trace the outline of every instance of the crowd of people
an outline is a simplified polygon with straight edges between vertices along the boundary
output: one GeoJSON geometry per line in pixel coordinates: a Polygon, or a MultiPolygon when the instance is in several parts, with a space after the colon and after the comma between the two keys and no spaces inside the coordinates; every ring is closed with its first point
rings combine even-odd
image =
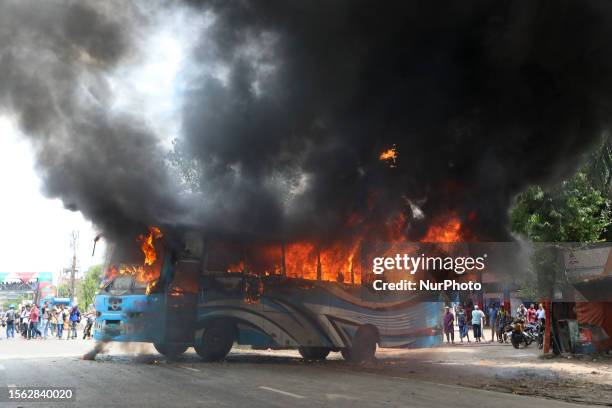
{"type": "Polygon", "coordinates": [[[91,338],[93,323],[95,319],[95,312],[92,310],[82,315],[77,305],[70,307],[62,305],[51,305],[46,301],[40,308],[35,304],[29,304],[23,305],[20,309],[11,304],[8,310],[0,316],[1,326],[5,328],[6,338],[11,339],[18,337],[29,340],[32,339],[44,339],[53,338],[70,340],[79,337],[78,332],[78,327],[83,317],[86,323],[82,335],[82,339],[91,338]]]}
{"type": "Polygon", "coordinates": [[[486,312],[480,309],[478,305],[469,304],[465,306],[461,305],[454,307],[446,307],[444,317],[443,325],[447,343],[455,344],[455,328],[457,326],[460,340],[463,344],[465,338],[467,342],[471,342],[469,333],[471,325],[474,340],[479,343],[486,340],[484,330],[486,324],[490,329],[490,342],[498,341],[503,342],[508,341],[504,336],[504,329],[511,323],[513,319],[520,319],[526,322],[534,324],[538,322],[544,325],[545,317],[545,311],[541,302],[536,310],[535,304],[530,304],[529,309],[523,304],[519,305],[514,316],[502,305],[491,303],[486,308],[486,312]]]}

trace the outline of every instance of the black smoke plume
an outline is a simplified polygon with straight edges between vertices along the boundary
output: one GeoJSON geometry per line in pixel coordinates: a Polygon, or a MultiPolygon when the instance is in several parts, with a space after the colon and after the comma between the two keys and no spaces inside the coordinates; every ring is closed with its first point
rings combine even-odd
{"type": "Polygon", "coordinates": [[[612,4],[604,0],[478,1],[386,1],[342,0],[326,1],[246,0],[242,1],[189,1],[184,6],[211,19],[198,36],[198,45],[190,59],[181,133],[174,152],[195,176],[197,195],[180,194],[161,162],[163,157],[146,128],[128,116],[111,112],[107,106],[104,73],[132,52],[130,38],[141,23],[136,12],[98,11],[102,3],[38,2],[9,1],[0,6],[1,81],[0,98],[3,107],[17,113],[25,133],[33,140],[48,193],[107,228],[136,223],[165,222],[179,214],[182,220],[214,230],[288,239],[301,235],[334,236],[344,229],[352,215],[368,224],[383,224],[399,212],[409,213],[406,233],[418,240],[427,224],[442,214],[456,212],[479,239],[506,239],[507,211],[513,197],[529,183],[550,181],[569,174],[578,165],[582,155],[607,128],[612,104],[612,4]],[[394,167],[378,159],[380,153],[394,145],[400,155],[394,167]],[[86,90],[92,100],[82,101],[86,90]]]}
{"type": "Polygon", "coordinates": [[[112,109],[113,93],[109,78],[111,72],[128,57],[138,55],[131,40],[148,23],[145,11],[124,2],[7,0],[0,3],[0,113],[13,116],[27,138],[32,142],[38,170],[47,196],[60,197],[67,208],[81,211],[107,233],[136,229],[156,219],[162,219],[179,210],[175,197],[176,193],[165,169],[163,153],[147,126],[135,116],[112,109]]]}
{"type": "MultiPolygon", "coordinates": [[[[205,76],[195,83],[185,102],[183,152],[197,160],[202,168],[201,188],[211,198],[207,212],[225,225],[265,232],[324,231],[333,234],[352,212],[383,222],[392,213],[407,207],[406,198],[421,204],[425,225],[442,212],[457,211],[481,238],[505,239],[507,211],[513,197],[531,182],[546,182],[575,170],[581,155],[607,127],[612,105],[612,4],[605,1],[522,1],[500,2],[474,1],[404,1],[376,3],[371,1],[191,1],[192,7],[214,13],[214,24],[203,33],[195,61],[201,65],[221,62],[229,68],[225,77],[205,76]],[[377,159],[381,151],[395,145],[400,155],[394,168],[377,159]]],[[[423,234],[417,227],[411,234],[423,234]]]]}

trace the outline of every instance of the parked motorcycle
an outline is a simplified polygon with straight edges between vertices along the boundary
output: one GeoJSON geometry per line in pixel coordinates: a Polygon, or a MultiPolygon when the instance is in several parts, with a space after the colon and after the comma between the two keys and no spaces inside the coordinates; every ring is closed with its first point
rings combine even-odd
{"type": "Polygon", "coordinates": [[[499,328],[498,337],[498,342],[504,344],[504,343],[508,343],[509,338],[510,340],[512,329],[512,325],[511,323],[507,323],[502,327],[499,328]]]}
{"type": "Polygon", "coordinates": [[[518,319],[513,322],[511,326],[512,330],[510,334],[511,343],[515,349],[519,349],[522,344],[525,348],[535,341],[537,341],[541,330],[540,329],[539,324],[525,324],[522,319],[518,319]]]}

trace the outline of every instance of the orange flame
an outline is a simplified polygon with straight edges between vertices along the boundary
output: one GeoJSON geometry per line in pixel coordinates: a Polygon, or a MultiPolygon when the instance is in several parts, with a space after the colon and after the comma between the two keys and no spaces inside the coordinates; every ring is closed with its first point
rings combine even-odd
{"type": "Polygon", "coordinates": [[[145,292],[148,296],[152,291],[157,285],[158,281],[157,279],[148,283],[146,287],[146,288],[145,292]]]}
{"type": "Polygon", "coordinates": [[[137,240],[141,242],[140,248],[144,255],[143,265],[111,265],[106,272],[106,280],[107,282],[121,275],[132,275],[136,281],[140,283],[147,283],[145,294],[150,294],[157,284],[160,276],[160,270],[161,266],[158,261],[158,254],[153,242],[163,236],[161,231],[158,227],[150,226],[148,235],[138,235],[137,240]]]}
{"type": "Polygon", "coordinates": [[[396,161],[398,157],[398,153],[395,145],[392,146],[392,147],[382,152],[379,156],[379,160],[389,162],[391,168],[396,166],[396,161]]]}
{"type": "MultiPolygon", "coordinates": [[[[264,275],[284,275],[290,278],[336,282],[348,284],[361,284],[361,278],[360,248],[368,233],[368,228],[358,216],[352,215],[346,223],[346,228],[355,227],[359,228],[357,232],[341,239],[327,244],[318,244],[313,241],[299,241],[287,243],[282,247],[278,245],[267,246],[258,251],[260,257],[267,260],[273,264],[271,268],[266,266],[260,270],[255,266],[248,265],[248,269],[255,273],[260,273],[264,275]]],[[[465,237],[465,231],[459,216],[453,212],[435,220],[420,242],[439,243],[450,243],[462,241],[465,237]]],[[[389,218],[382,228],[383,235],[390,244],[383,255],[391,256],[405,249],[405,245],[409,242],[405,231],[409,221],[405,213],[399,213],[389,218]]],[[[230,266],[227,271],[237,272],[245,270],[245,263],[241,261],[230,266]]]]}
{"type": "Polygon", "coordinates": [[[430,226],[425,236],[421,240],[422,242],[441,243],[450,243],[462,241],[462,223],[456,213],[451,213],[451,214],[438,221],[442,221],[431,226],[430,226]]]}
{"type": "Polygon", "coordinates": [[[242,272],[244,271],[245,267],[245,265],[243,261],[240,262],[235,264],[230,264],[228,267],[227,272],[231,273],[242,272]]]}
{"type": "Polygon", "coordinates": [[[157,254],[155,248],[153,244],[154,240],[162,237],[163,235],[158,227],[150,226],[149,228],[149,232],[146,237],[143,235],[139,235],[137,239],[141,242],[141,249],[145,256],[144,263],[146,265],[153,265],[157,258],[157,254]]]}

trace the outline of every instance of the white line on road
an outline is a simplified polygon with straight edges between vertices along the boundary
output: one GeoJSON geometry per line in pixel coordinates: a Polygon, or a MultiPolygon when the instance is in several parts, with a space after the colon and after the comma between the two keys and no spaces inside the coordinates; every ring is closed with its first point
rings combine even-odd
{"type": "Polygon", "coordinates": [[[325,394],[328,399],[335,400],[341,399],[350,400],[355,400],[359,398],[344,395],[342,394],[325,394]]]}
{"type": "Polygon", "coordinates": [[[258,388],[269,391],[274,392],[295,398],[302,399],[306,397],[300,395],[284,391],[269,387],[263,386],[259,386],[258,388]]]}
{"type": "Polygon", "coordinates": [[[178,366],[181,368],[192,371],[196,372],[200,372],[200,370],[198,369],[193,368],[185,366],[178,366]]]}
{"type": "Polygon", "coordinates": [[[7,387],[11,388],[15,388],[18,387],[14,384],[7,384],[7,387]]]}

